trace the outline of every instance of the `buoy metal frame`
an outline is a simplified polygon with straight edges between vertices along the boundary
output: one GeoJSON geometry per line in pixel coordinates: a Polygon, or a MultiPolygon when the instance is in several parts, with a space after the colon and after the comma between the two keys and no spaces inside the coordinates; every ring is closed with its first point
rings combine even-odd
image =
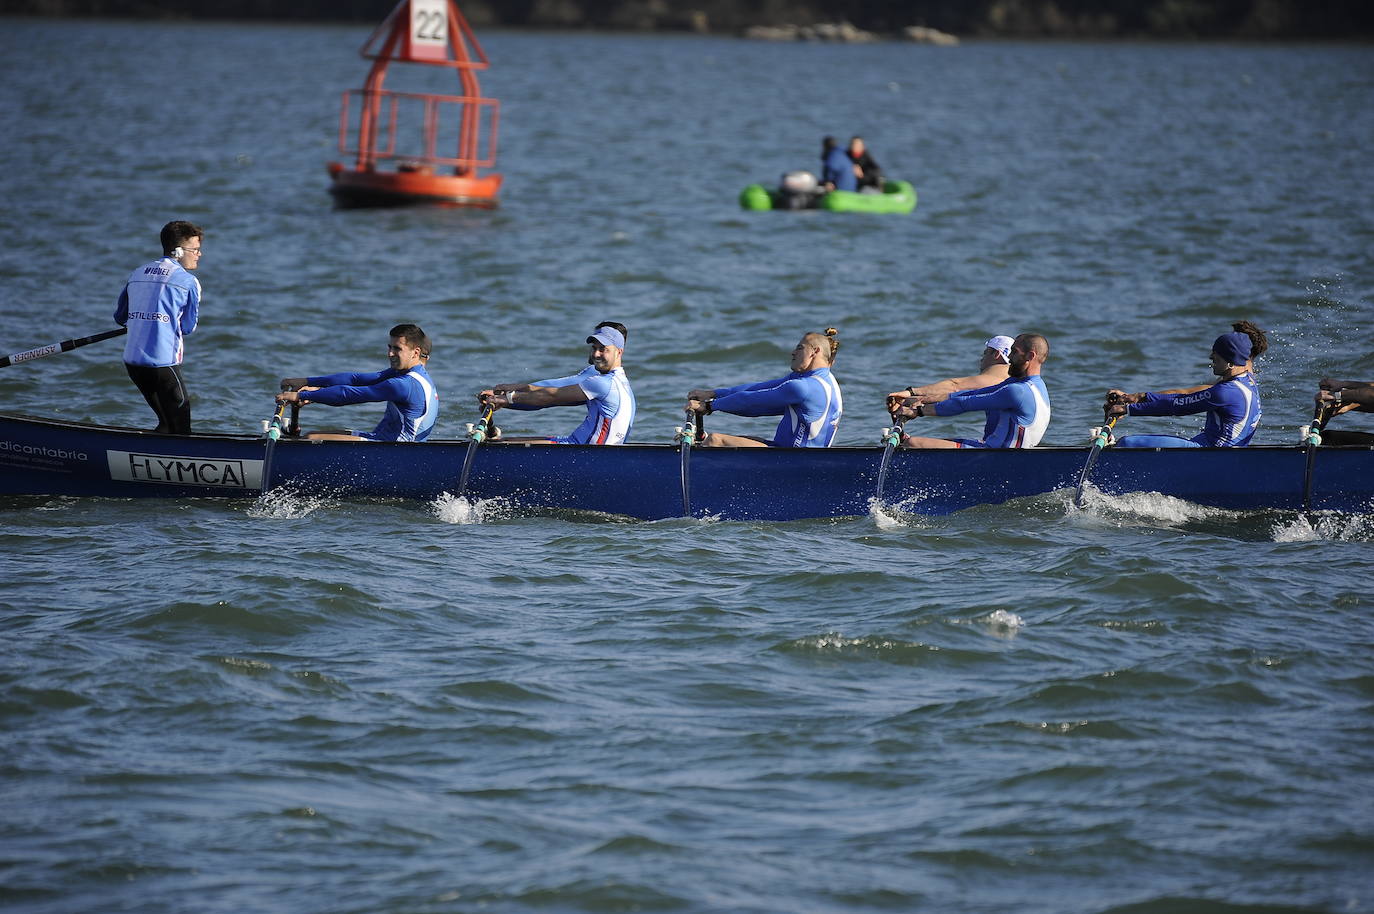
{"type": "Polygon", "coordinates": [[[489,60],[454,0],[402,0],[362,46],[360,55],[373,61],[363,88],[343,92],[339,128],[339,153],[353,159],[353,167],[334,161],[326,166],[332,180],[330,190],[341,207],[390,206],[424,203],[447,205],[496,207],[502,175],[479,172],[494,166],[500,102],[482,96],[476,71],[488,68],[489,60]],[[392,61],[448,67],[457,71],[462,95],[389,91],[382,87],[392,61]],[[403,111],[422,108],[420,149],[397,149],[398,129],[403,111]],[[456,106],[459,110],[457,143],[452,155],[441,154],[438,147],[442,111],[456,106]],[[352,130],[355,104],[358,113],[356,131],[352,130]]]}

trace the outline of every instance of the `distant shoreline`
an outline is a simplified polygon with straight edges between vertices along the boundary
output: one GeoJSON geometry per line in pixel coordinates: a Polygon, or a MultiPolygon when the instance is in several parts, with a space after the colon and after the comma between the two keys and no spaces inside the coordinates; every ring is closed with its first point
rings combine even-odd
{"type": "MultiPolygon", "coordinates": [[[[1309,41],[1366,42],[1374,40],[1374,5],[1360,0],[1334,0],[1319,6],[1300,0],[1252,0],[1248,3],[1202,0],[1180,3],[1167,0],[1099,0],[1076,3],[1071,15],[1053,0],[974,0],[960,5],[912,2],[910,10],[897,14],[882,0],[853,0],[843,21],[827,16],[814,0],[795,0],[775,6],[771,17],[739,8],[727,0],[557,0],[508,4],[497,0],[465,0],[458,5],[475,29],[649,33],[684,33],[763,40],[850,43],[909,41],[953,45],[965,40],[1210,40],[1272,42],[1309,41]]],[[[196,21],[379,23],[395,6],[395,0],[294,0],[289,13],[264,9],[260,0],[205,0],[192,6],[169,0],[0,0],[0,15],[46,18],[91,18],[196,21]]]]}

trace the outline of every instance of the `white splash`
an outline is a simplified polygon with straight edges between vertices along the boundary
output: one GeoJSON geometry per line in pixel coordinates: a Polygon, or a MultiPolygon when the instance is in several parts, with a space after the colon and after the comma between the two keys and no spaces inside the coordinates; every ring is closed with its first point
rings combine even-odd
{"type": "Polygon", "coordinates": [[[1322,539],[1314,527],[1310,525],[1305,517],[1300,516],[1288,521],[1281,521],[1275,524],[1271,530],[1271,539],[1277,543],[1291,543],[1312,541],[1322,539]]]}
{"type": "Polygon", "coordinates": [[[870,497],[868,504],[869,515],[879,529],[894,529],[921,526],[918,520],[920,516],[915,511],[915,507],[919,502],[919,496],[914,496],[895,502],[889,502],[870,497]]]}
{"type": "Polygon", "coordinates": [[[322,495],[303,495],[295,492],[288,487],[281,487],[260,495],[254,501],[247,512],[250,517],[287,519],[304,517],[321,508],[327,507],[335,502],[330,497],[322,495]]]}
{"type": "Polygon", "coordinates": [[[509,515],[508,506],[501,498],[479,499],[457,496],[444,491],[429,505],[433,515],[442,522],[461,525],[481,523],[509,515]]]}
{"type": "Polygon", "coordinates": [[[982,622],[994,636],[1005,638],[1013,638],[1025,625],[1023,618],[1012,612],[1002,609],[997,609],[982,618],[982,622]]]}
{"type": "MultiPolygon", "coordinates": [[[[1205,506],[1157,492],[1138,492],[1119,495],[1107,495],[1088,483],[1084,489],[1084,512],[1093,515],[1117,514],[1148,521],[1161,525],[1180,525],[1191,522],[1241,517],[1240,512],[1205,506]]],[[[1066,498],[1071,502],[1073,494],[1066,491],[1066,498]]]]}
{"type": "Polygon", "coordinates": [[[1315,527],[1310,523],[1308,518],[1301,514],[1290,520],[1278,521],[1271,529],[1271,539],[1277,543],[1294,543],[1324,540],[1329,541],[1368,542],[1374,539],[1374,514],[1350,514],[1319,512],[1314,515],[1315,527]]]}

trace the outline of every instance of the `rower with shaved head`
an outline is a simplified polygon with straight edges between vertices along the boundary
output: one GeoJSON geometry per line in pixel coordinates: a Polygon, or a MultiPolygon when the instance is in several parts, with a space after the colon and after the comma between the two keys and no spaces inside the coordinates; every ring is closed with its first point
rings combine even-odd
{"type": "Polygon", "coordinates": [[[1009,349],[1008,378],[1000,383],[976,389],[908,397],[901,400],[893,412],[894,418],[904,420],[932,415],[951,416],[974,411],[983,411],[987,416],[983,438],[977,440],[964,438],[952,439],[912,436],[903,438],[902,446],[912,448],[1030,448],[1039,443],[1051,417],[1048,393],[1041,375],[1041,368],[1049,353],[1049,344],[1044,336],[1032,333],[1022,333],[1015,338],[1009,349]]]}

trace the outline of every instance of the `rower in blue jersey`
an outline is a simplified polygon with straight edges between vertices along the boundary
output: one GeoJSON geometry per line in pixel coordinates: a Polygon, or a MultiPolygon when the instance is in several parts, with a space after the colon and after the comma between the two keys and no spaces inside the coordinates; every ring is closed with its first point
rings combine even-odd
{"type": "Polygon", "coordinates": [[[986,420],[983,437],[977,440],[964,438],[952,439],[906,436],[901,443],[906,448],[1030,448],[1036,446],[1042,438],[1050,418],[1049,395],[1041,376],[1042,366],[1049,353],[1048,341],[1040,334],[1024,333],[1016,337],[1009,350],[1008,376],[1006,380],[988,387],[904,398],[893,413],[895,419],[906,420],[930,415],[951,416],[973,411],[986,412],[986,420]]]}
{"type": "Polygon", "coordinates": [[[1234,330],[1216,338],[1210,352],[1212,372],[1220,380],[1208,386],[1155,392],[1129,393],[1116,389],[1108,392],[1104,412],[1108,419],[1117,416],[1172,416],[1207,413],[1203,431],[1189,438],[1175,435],[1138,434],[1121,437],[1115,444],[1119,447],[1241,447],[1249,444],[1261,420],[1261,404],[1252,361],[1268,349],[1265,332],[1249,321],[1233,323],[1234,330]]]}
{"type": "Polygon", "coordinates": [[[777,415],[782,417],[771,441],[759,437],[709,433],[702,443],[706,446],[828,447],[833,443],[844,408],[840,388],[831,371],[838,345],[836,328],[828,328],[824,334],[811,332],[803,336],[791,354],[791,373],[781,378],[725,388],[695,389],[688,394],[688,408],[702,415],[723,412],[752,417],[777,415]]]}
{"type": "Polygon", "coordinates": [[[565,436],[521,438],[500,437],[505,441],[526,441],[532,443],[612,445],[624,444],[632,430],[636,409],[636,402],[622,362],[625,343],[624,326],[614,322],[603,322],[585,339],[589,345],[589,367],[576,375],[534,382],[499,384],[478,393],[480,406],[496,409],[536,410],[554,406],[586,406],[587,412],[584,421],[571,433],[565,436]]]}
{"type": "Polygon", "coordinates": [[[388,349],[389,369],[367,373],[344,373],[281,380],[283,392],[277,395],[277,402],[339,406],[361,403],[382,402],[387,404],[382,420],[372,431],[345,430],[310,433],[307,438],[321,440],[356,440],[418,442],[426,440],[430,435],[439,411],[437,393],[425,367],[432,348],[431,341],[420,327],[411,323],[403,323],[391,328],[388,349]]]}

